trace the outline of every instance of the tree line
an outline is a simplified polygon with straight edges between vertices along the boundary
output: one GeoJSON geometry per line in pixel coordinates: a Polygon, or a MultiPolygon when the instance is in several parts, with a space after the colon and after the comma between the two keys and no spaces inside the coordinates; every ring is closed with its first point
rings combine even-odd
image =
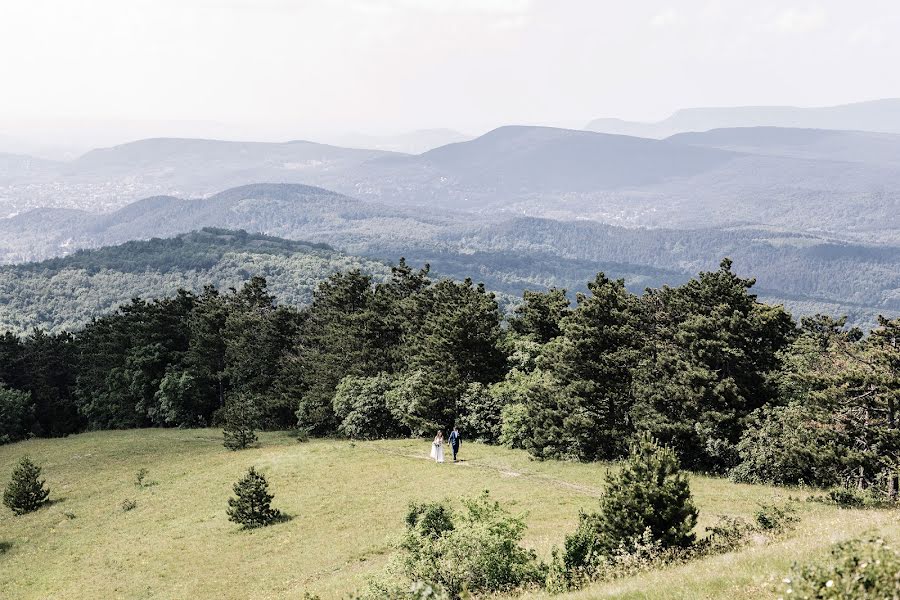
{"type": "Polygon", "coordinates": [[[538,458],[600,460],[624,457],[630,443],[645,431],[673,450],[686,468],[730,474],[741,480],[787,484],[848,485],[896,492],[898,451],[896,408],[900,387],[900,320],[883,320],[868,334],[824,315],[796,321],[782,307],[760,303],[751,291],[755,281],[734,275],[729,260],[679,286],[630,293],[623,282],[598,274],[572,304],[564,289],[525,293],[519,306],[505,319],[493,294],[473,281],[431,280],[428,267],[416,270],[401,259],[384,281],[357,270],[336,273],[319,284],[308,307],[279,306],[262,278],[252,278],[239,289],[187,291],[152,301],[137,298],[77,331],[0,336],[0,441],[9,442],[31,436],[59,436],[88,429],[217,426],[232,405],[247,406],[260,428],[302,428],[312,434],[371,438],[429,434],[458,424],[466,437],[522,448],[538,458]]]}

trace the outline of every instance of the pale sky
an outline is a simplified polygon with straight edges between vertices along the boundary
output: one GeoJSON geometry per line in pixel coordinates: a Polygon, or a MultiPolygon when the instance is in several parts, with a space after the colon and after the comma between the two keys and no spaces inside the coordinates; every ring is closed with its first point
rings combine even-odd
{"type": "Polygon", "coordinates": [[[208,121],[243,127],[247,136],[292,138],[306,132],[401,132],[419,128],[446,127],[474,134],[508,122],[579,126],[596,116],[655,121],[684,106],[779,104],[817,106],[900,96],[900,3],[895,0],[745,1],[685,0],[76,0],[0,0],[0,134],[61,120],[114,121],[208,121]]]}

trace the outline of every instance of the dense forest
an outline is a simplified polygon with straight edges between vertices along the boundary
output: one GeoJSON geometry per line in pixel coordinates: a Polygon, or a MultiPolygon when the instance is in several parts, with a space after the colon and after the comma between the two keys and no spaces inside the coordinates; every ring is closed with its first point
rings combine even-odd
{"type": "Polygon", "coordinates": [[[152,300],[136,299],[72,332],[5,334],[0,341],[0,439],[7,442],[31,436],[59,436],[88,429],[219,425],[229,406],[249,407],[260,428],[301,428],[313,434],[373,438],[429,434],[458,424],[466,437],[523,448],[536,457],[591,460],[620,458],[637,435],[648,431],[692,469],[730,474],[739,480],[868,487],[895,492],[900,435],[896,426],[896,405],[900,395],[900,320],[881,319],[868,335],[828,316],[806,317],[797,324],[783,307],[760,303],[751,291],[755,281],[735,275],[727,258],[716,271],[702,273],[682,285],[632,294],[622,282],[599,273],[572,305],[563,289],[525,293],[518,307],[505,319],[493,294],[471,281],[431,280],[428,266],[418,270],[401,260],[383,281],[358,269],[335,273],[320,283],[305,308],[277,304],[264,278],[254,277],[238,289],[187,291],[152,300]]]}

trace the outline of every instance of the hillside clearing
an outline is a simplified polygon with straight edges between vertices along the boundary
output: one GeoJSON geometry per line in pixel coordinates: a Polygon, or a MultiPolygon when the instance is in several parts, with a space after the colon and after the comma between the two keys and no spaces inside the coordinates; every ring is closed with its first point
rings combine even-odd
{"type": "MultiPolygon", "coordinates": [[[[408,502],[476,494],[486,489],[513,512],[527,512],[526,543],[545,558],[575,525],[579,509],[594,509],[608,465],[531,461],[525,453],[470,443],[463,444],[462,463],[437,465],[427,460],[428,442],[409,440],[353,443],[339,440],[315,440],[301,445],[285,433],[262,433],[260,447],[235,453],[223,449],[219,430],[147,430],[86,433],[63,439],[34,440],[0,447],[0,476],[4,485],[15,462],[26,453],[43,467],[53,503],[33,514],[15,518],[5,508],[0,515],[0,541],[7,549],[0,557],[0,588],[3,598],[297,598],[307,591],[329,599],[348,596],[385,562],[393,536],[401,531],[408,502]],[[246,533],[228,521],[224,510],[234,482],[253,464],[265,474],[276,497],[273,505],[291,517],[287,522],[246,533]],[[151,486],[137,487],[134,475],[146,467],[151,486]],[[135,499],[137,508],[123,512],[122,501],[135,499]]],[[[798,530],[782,541],[589,588],[571,598],[766,598],[794,560],[824,553],[831,542],[878,531],[896,540],[900,535],[896,514],[880,511],[847,511],[815,504],[798,503],[802,520],[798,530]]],[[[806,494],[800,491],[732,484],[728,480],[695,476],[691,486],[701,512],[700,529],[721,514],[750,517],[759,502],[806,494]]]]}

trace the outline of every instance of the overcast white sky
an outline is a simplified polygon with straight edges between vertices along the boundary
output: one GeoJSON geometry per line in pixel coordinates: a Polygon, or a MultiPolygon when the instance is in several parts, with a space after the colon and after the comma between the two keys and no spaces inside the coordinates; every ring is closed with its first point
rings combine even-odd
{"type": "Polygon", "coordinates": [[[295,137],[301,133],[352,131],[383,133],[430,127],[448,127],[475,134],[504,123],[543,123],[576,126],[601,115],[655,121],[684,106],[765,104],[827,105],[900,95],[900,4],[897,0],[743,1],[687,0],[101,0],[0,0],[0,132],[58,119],[211,121],[245,126],[249,135],[295,137]]]}

